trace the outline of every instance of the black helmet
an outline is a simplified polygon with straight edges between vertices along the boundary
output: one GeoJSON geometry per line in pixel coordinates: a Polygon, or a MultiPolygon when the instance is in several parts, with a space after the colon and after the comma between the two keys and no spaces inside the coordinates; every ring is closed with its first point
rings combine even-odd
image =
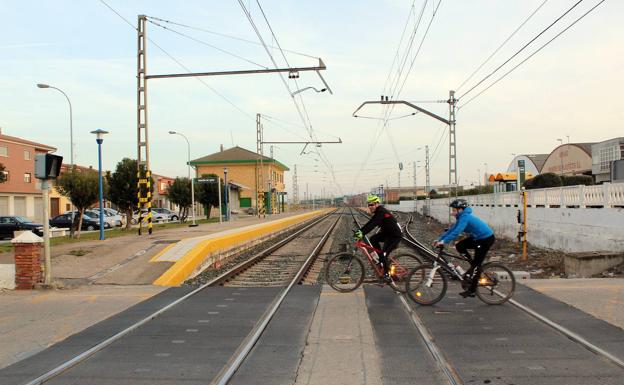
{"type": "Polygon", "coordinates": [[[468,207],[469,206],[468,202],[464,199],[455,199],[450,203],[449,207],[457,209],[464,209],[468,207]]]}

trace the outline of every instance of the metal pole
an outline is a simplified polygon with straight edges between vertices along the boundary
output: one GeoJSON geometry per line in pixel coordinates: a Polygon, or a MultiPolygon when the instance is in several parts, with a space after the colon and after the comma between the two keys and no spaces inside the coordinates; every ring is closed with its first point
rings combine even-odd
{"type": "Polygon", "coordinates": [[[42,187],[43,201],[43,211],[44,219],[43,223],[44,247],[44,268],[45,272],[44,279],[44,284],[49,285],[51,284],[51,258],[50,247],[49,216],[49,184],[46,180],[42,180],[41,189],[42,187]]]}
{"type": "Polygon", "coordinates": [[[217,177],[218,181],[218,190],[219,208],[219,222],[222,223],[222,205],[221,192],[221,188],[220,177],[217,177]]]}
{"type": "Polygon", "coordinates": [[[430,170],[429,151],[429,145],[425,146],[426,152],[426,159],[425,157],[426,163],[425,162],[426,172],[426,200],[427,214],[425,215],[430,215],[430,188],[431,190],[430,181],[430,170]]]}
{"type": "MultiPolygon", "coordinates": [[[[449,107],[449,192],[448,196],[450,204],[452,187],[455,186],[455,194],[457,195],[458,178],[457,177],[457,167],[456,144],[456,134],[455,130],[456,122],[456,106],[455,91],[451,90],[449,93],[449,101],[448,99],[449,107]]],[[[448,217],[448,223],[451,224],[451,209],[449,206],[448,217]]]]}
{"type": "Polygon", "coordinates": [[[104,233],[104,224],[103,201],[103,191],[102,168],[102,155],[101,148],[103,139],[98,138],[96,141],[98,145],[98,166],[99,188],[99,240],[105,240],[104,233]]]}
{"type": "Polygon", "coordinates": [[[225,213],[225,221],[229,221],[228,193],[227,174],[227,168],[224,168],[224,193],[225,213]]]}
{"type": "Polygon", "coordinates": [[[416,211],[417,201],[417,194],[418,190],[417,185],[417,163],[415,160],[413,163],[413,170],[414,176],[413,174],[414,184],[414,205],[413,209],[414,213],[416,211]]]}

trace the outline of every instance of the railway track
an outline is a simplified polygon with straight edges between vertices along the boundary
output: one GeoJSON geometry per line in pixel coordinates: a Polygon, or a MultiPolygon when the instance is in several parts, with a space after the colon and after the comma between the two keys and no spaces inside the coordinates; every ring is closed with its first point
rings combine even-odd
{"type": "MultiPolygon", "coordinates": [[[[220,286],[267,286],[271,287],[286,286],[270,304],[269,309],[257,320],[256,325],[217,377],[212,380],[214,384],[226,384],[251,350],[292,288],[303,280],[335,226],[340,221],[340,214],[334,215],[330,213],[310,223],[286,238],[203,285],[181,296],[130,326],[95,344],[90,348],[59,364],[33,379],[26,382],[27,385],[38,385],[53,381],[63,383],[63,376],[87,362],[97,354],[102,353],[113,344],[119,344],[123,339],[127,338],[177,306],[181,305],[209,287],[220,286]],[[283,247],[286,252],[279,252],[283,247]]],[[[187,332],[197,330],[186,328],[187,332]]]]}
{"type": "MultiPolygon", "coordinates": [[[[570,341],[592,353],[596,360],[610,363],[612,365],[624,370],[624,360],[601,347],[579,334],[552,320],[545,315],[527,305],[522,303],[518,300],[512,298],[508,301],[512,306],[533,318],[570,341]]],[[[413,216],[403,213],[403,219],[406,220],[406,224],[404,240],[420,254],[424,256],[428,255],[434,257],[435,253],[415,237],[410,230],[413,220],[413,216]]],[[[428,339],[433,346],[435,346],[435,338],[431,332],[425,325],[425,323],[415,310],[416,305],[409,303],[403,299],[411,308],[410,312],[417,327],[423,330],[422,335],[428,339]]],[[[459,371],[451,366],[450,366],[456,375],[459,371]]],[[[499,340],[506,340],[510,337],[499,337],[499,340]]],[[[511,351],[517,353],[521,351],[511,351]]],[[[462,379],[458,377],[460,382],[462,379]]],[[[481,320],[486,320],[482,317],[481,320]]]]}

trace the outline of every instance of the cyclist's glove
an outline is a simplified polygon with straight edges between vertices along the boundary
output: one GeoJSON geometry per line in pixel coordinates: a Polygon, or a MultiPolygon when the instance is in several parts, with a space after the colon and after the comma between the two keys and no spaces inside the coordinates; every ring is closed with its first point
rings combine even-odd
{"type": "Polygon", "coordinates": [[[364,235],[363,234],[361,230],[358,230],[354,232],[354,237],[358,240],[362,239],[364,235]]]}

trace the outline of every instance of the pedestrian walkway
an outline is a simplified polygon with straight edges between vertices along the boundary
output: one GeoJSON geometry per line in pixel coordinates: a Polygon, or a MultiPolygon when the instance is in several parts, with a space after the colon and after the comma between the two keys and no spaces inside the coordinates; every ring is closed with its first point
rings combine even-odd
{"type": "Polygon", "coordinates": [[[537,291],[581,310],[598,318],[624,329],[624,278],[577,278],[575,279],[539,279],[523,280],[521,283],[537,291]]]}

